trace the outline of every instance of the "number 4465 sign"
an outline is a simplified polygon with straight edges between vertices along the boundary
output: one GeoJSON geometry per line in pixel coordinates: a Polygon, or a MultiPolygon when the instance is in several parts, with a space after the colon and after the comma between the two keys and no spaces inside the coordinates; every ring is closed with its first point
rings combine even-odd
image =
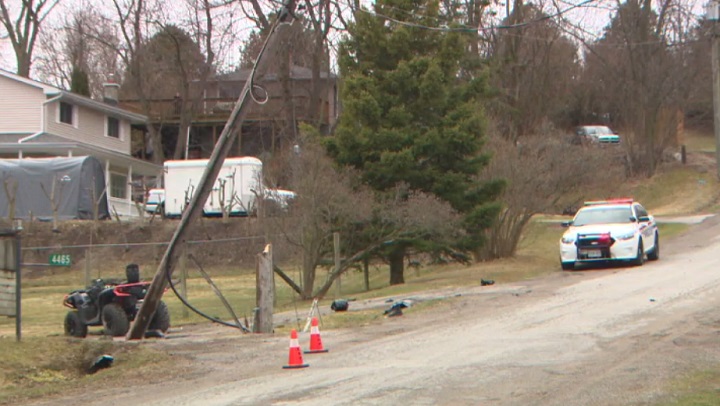
{"type": "Polygon", "coordinates": [[[49,265],[54,266],[70,266],[71,264],[71,256],[68,254],[51,254],[49,258],[49,265]]]}

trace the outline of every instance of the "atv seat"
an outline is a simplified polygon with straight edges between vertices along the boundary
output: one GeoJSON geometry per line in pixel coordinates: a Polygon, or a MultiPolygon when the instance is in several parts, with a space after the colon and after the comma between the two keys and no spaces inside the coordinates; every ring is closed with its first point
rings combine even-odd
{"type": "Polygon", "coordinates": [[[139,266],[136,264],[128,264],[126,267],[126,273],[127,283],[136,283],[140,282],[140,273],[139,266]]]}

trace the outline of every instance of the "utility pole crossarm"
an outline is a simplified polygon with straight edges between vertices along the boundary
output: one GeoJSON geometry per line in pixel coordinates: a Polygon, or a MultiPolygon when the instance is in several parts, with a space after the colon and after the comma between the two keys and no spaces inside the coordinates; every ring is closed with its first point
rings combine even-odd
{"type": "Polygon", "coordinates": [[[247,101],[253,89],[255,72],[263,72],[271,59],[267,54],[266,49],[276,49],[278,30],[285,26],[293,17],[295,9],[295,0],[286,0],[277,20],[274,24],[258,57],[252,72],[245,84],[238,100],[231,113],[212,153],[207,166],[201,178],[197,189],[183,215],[160,263],[140,309],[126,339],[142,339],[145,333],[164,291],[178,261],[179,251],[176,246],[186,241],[189,225],[201,216],[204,204],[210,194],[213,185],[232,146],[239,128],[249,109],[247,101]]]}

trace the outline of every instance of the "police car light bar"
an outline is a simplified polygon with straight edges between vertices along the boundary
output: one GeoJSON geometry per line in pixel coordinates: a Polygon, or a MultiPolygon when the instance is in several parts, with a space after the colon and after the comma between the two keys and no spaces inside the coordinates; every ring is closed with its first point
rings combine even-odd
{"type": "Polygon", "coordinates": [[[635,201],[631,198],[617,198],[619,199],[614,199],[598,201],[588,201],[584,202],[585,207],[586,206],[598,205],[615,204],[630,204],[634,202],[635,201]]]}

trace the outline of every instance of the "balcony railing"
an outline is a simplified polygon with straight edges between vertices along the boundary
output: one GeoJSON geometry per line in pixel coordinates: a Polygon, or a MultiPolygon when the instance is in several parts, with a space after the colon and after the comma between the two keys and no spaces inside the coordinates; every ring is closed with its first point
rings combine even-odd
{"type": "MultiPolygon", "coordinates": [[[[150,111],[145,111],[140,100],[124,100],[120,102],[120,107],[148,116],[153,122],[174,122],[179,121],[182,109],[181,99],[170,98],[172,99],[157,99],[150,101],[150,111]]],[[[227,120],[238,99],[230,98],[205,98],[196,102],[193,115],[193,122],[210,122],[227,120]]],[[[285,117],[284,109],[286,105],[280,97],[271,97],[265,105],[253,104],[245,118],[250,121],[270,121],[285,117]]],[[[309,120],[309,98],[304,96],[296,96],[292,102],[293,116],[298,121],[309,120]]],[[[334,124],[334,117],[330,117],[330,106],[329,102],[324,102],[321,124],[334,124]]]]}

